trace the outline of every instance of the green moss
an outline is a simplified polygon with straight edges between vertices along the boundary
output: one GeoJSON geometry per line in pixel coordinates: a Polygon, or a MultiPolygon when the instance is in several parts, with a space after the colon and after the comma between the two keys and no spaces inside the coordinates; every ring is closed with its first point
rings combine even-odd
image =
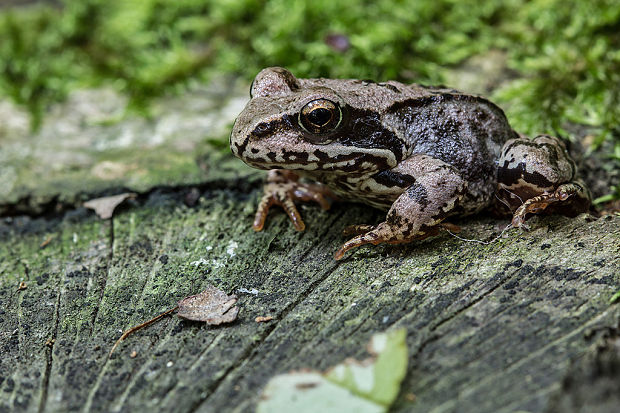
{"type": "Polygon", "coordinates": [[[288,66],[299,76],[316,76],[395,79],[425,83],[441,83],[448,69],[474,56],[498,49],[506,51],[516,78],[496,93],[495,98],[508,107],[509,117],[517,129],[532,133],[563,133],[567,121],[593,126],[596,147],[606,140],[612,141],[612,156],[619,159],[620,143],[617,121],[620,117],[620,11],[615,0],[597,0],[585,3],[578,0],[491,1],[475,4],[450,0],[358,2],[354,0],[272,1],[186,0],[168,2],[161,0],[65,0],[61,9],[44,6],[4,9],[0,14],[0,92],[27,106],[38,123],[48,104],[63,98],[73,88],[108,83],[130,95],[133,109],[145,109],[150,98],[159,94],[181,90],[187,82],[207,80],[214,73],[237,73],[250,80],[260,68],[272,65],[288,66]],[[342,53],[325,43],[325,36],[335,33],[345,35],[351,47],[342,53]]]}

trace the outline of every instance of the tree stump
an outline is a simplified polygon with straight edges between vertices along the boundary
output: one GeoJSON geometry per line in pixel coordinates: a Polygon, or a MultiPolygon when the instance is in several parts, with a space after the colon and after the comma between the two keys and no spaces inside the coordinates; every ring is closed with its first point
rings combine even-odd
{"type": "MultiPolygon", "coordinates": [[[[341,230],[348,225],[378,221],[383,213],[356,204],[335,204],[330,212],[311,206],[301,208],[308,230],[296,233],[283,213],[273,211],[263,232],[253,233],[251,224],[263,177],[226,154],[225,131],[245,98],[212,90],[197,90],[181,98],[162,100],[153,121],[130,117],[119,122],[107,122],[118,113],[112,103],[119,98],[103,90],[77,93],[34,135],[16,121],[1,130],[4,157],[0,166],[0,208],[5,217],[0,225],[0,411],[82,411],[245,412],[254,409],[263,387],[273,375],[301,368],[324,370],[348,357],[365,358],[365,345],[373,333],[397,327],[406,329],[409,354],[408,372],[392,412],[528,412],[613,411],[620,404],[619,305],[609,302],[620,287],[620,217],[534,217],[530,222],[531,231],[510,230],[493,243],[467,242],[444,233],[432,239],[401,246],[361,247],[339,262],[331,258],[343,240],[341,230]],[[178,300],[201,291],[208,283],[239,297],[240,314],[234,323],[212,327],[171,316],[127,338],[110,358],[109,350],[122,331],[176,305],[178,300]],[[138,191],[138,197],[123,204],[108,221],[79,205],[88,198],[122,191],[138,191]],[[270,322],[255,322],[258,316],[273,316],[270,322]]],[[[495,237],[508,222],[482,216],[455,222],[463,227],[460,237],[489,241],[495,237]]]]}

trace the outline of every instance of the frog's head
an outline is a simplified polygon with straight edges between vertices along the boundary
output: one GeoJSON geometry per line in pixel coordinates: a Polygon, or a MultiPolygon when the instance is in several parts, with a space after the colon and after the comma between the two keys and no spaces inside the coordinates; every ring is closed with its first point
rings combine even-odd
{"type": "Polygon", "coordinates": [[[285,169],[355,174],[364,174],[394,167],[403,157],[404,145],[394,132],[382,124],[381,110],[372,107],[372,98],[368,103],[368,107],[362,107],[359,102],[364,100],[359,82],[346,80],[312,79],[297,79],[286,69],[275,67],[262,70],[256,77],[251,88],[251,99],[235,122],[230,138],[232,153],[251,166],[261,169],[285,169]]]}

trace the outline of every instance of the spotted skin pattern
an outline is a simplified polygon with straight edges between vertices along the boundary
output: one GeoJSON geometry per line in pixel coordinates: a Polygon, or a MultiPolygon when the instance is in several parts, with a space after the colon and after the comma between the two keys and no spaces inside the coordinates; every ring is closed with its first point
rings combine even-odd
{"type": "Polygon", "coordinates": [[[454,227],[442,221],[451,216],[473,214],[492,207],[513,215],[512,226],[524,226],[526,214],[548,212],[572,216],[589,209],[590,195],[586,187],[576,178],[576,168],[561,140],[543,134],[532,140],[513,131],[501,109],[486,99],[449,89],[409,85],[391,81],[382,83],[357,80],[325,79],[298,79],[286,69],[274,67],[262,70],[256,77],[251,88],[251,99],[234,124],[230,139],[231,152],[250,166],[270,170],[254,223],[254,230],[262,230],[270,207],[277,204],[285,210],[297,230],[303,230],[305,225],[295,205],[295,201],[314,201],[327,210],[330,200],[357,201],[388,211],[385,221],[375,225],[358,225],[347,231],[347,235],[356,235],[338,250],[334,258],[340,259],[351,249],[365,244],[404,243],[434,235],[443,227],[454,227]]]}

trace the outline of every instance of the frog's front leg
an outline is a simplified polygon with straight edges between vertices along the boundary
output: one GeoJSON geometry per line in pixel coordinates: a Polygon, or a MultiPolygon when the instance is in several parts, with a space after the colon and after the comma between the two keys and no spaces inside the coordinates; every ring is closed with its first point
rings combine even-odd
{"type": "Polygon", "coordinates": [[[504,146],[500,159],[498,173],[499,195],[503,203],[508,206],[513,213],[512,227],[524,227],[526,215],[532,213],[557,213],[569,216],[575,216],[589,209],[591,197],[587,188],[583,182],[576,178],[576,166],[568,153],[564,144],[560,139],[547,135],[540,135],[531,140],[524,137],[508,141],[504,146]]]}
{"type": "Polygon", "coordinates": [[[335,254],[335,260],[341,259],[348,250],[367,244],[388,243],[392,244],[405,243],[418,239],[422,239],[437,234],[441,222],[449,213],[464,195],[467,188],[467,183],[456,169],[440,160],[424,155],[412,155],[409,159],[393,170],[399,174],[407,174],[415,180],[395,201],[388,212],[385,221],[375,226],[365,225],[360,225],[347,229],[348,233],[361,233],[345,243],[335,254]]]}
{"type": "Polygon", "coordinates": [[[313,201],[317,203],[325,210],[330,209],[330,203],[325,197],[330,197],[335,199],[335,195],[326,187],[320,184],[308,184],[299,182],[299,176],[294,172],[287,170],[278,170],[274,169],[269,171],[267,181],[264,187],[264,193],[258,206],[253,225],[254,231],[262,231],[270,207],[274,205],[279,205],[284,209],[292,222],[296,230],[301,231],[305,230],[305,225],[295,205],[295,201],[313,201]]]}

